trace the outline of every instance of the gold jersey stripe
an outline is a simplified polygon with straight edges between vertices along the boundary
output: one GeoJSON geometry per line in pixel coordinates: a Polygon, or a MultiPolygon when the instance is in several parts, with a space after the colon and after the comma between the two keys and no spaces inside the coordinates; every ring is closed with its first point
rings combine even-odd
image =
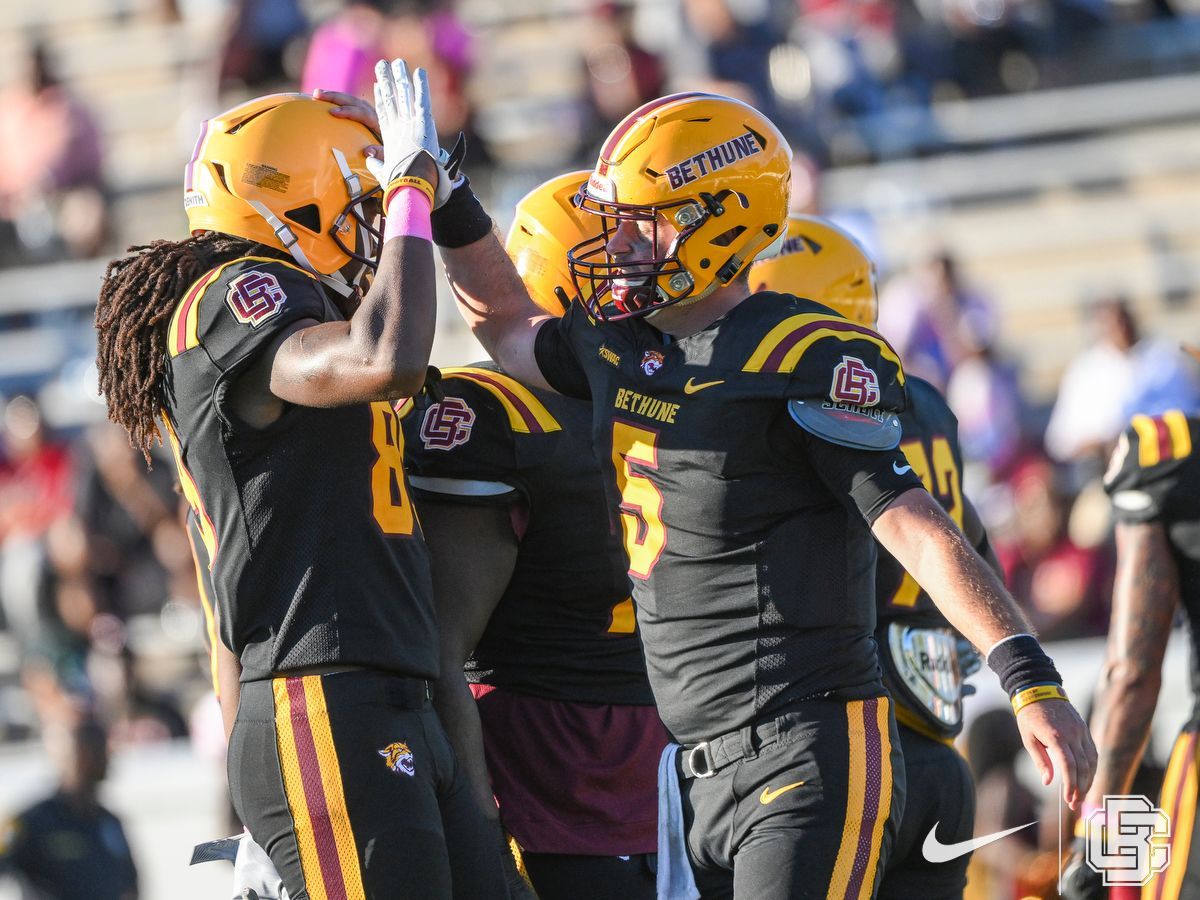
{"type": "Polygon", "coordinates": [[[543,433],[561,430],[561,426],[540,401],[523,385],[512,377],[491,370],[468,367],[455,367],[442,370],[443,377],[464,379],[475,383],[495,396],[505,410],[512,430],[518,433],[543,433]]]}

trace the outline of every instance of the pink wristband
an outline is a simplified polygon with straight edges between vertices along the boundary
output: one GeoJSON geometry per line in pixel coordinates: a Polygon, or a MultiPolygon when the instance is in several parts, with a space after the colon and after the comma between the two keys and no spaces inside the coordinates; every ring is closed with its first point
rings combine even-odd
{"type": "Polygon", "coordinates": [[[415,187],[403,186],[395,190],[388,206],[384,231],[384,243],[395,237],[418,237],[432,242],[431,217],[431,204],[425,194],[415,187]]]}

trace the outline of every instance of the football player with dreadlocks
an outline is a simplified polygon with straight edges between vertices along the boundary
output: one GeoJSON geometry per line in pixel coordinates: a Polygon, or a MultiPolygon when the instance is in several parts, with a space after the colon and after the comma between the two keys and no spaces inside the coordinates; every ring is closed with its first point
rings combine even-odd
{"type": "Polygon", "coordinates": [[[660,805],[673,817],[670,873],[685,866],[705,897],[866,897],[875,893],[903,804],[903,770],[892,709],[880,679],[874,637],[874,534],[975,646],[982,647],[1010,693],[1024,740],[1046,783],[1060,770],[1065,799],[1075,806],[1091,781],[1095,752],[1084,724],[1062,691],[1060,677],[1002,584],[923,485],[898,449],[905,376],[895,352],[878,335],[811,300],[749,289],[746,270],[758,255],[775,250],[785,237],[790,150],[774,124],[747,104],[710,93],[686,93],[660,98],[631,113],[610,135],[576,203],[601,222],[601,234],[572,248],[569,258],[579,297],[562,318],[547,317],[529,296],[467,184],[457,188],[433,226],[463,317],[502,369],[523,383],[593,402],[593,445],[603,465],[610,510],[621,522],[650,682],[661,718],[683,751],[660,768],[660,805]]]}
{"type": "Polygon", "coordinates": [[[193,235],[179,242],[157,241],[109,264],[97,309],[99,374],[111,416],[144,452],[162,430],[172,446],[184,495],[192,509],[216,599],[220,639],[241,661],[240,700],[229,749],[230,792],[238,814],[278,869],[292,898],[505,897],[498,848],[431,707],[430,684],[438,675],[437,639],[427,552],[414,514],[402,464],[403,438],[389,399],[418,392],[424,380],[435,317],[430,212],[450,194],[452,177],[439,159],[425,73],[381,62],[377,68],[376,101],[381,138],[362,125],[329,115],[329,105],[302,94],[277,94],[247,102],[205,123],[186,171],[184,203],[193,235]],[[381,211],[386,219],[382,234],[373,222],[381,211]]]}
{"type": "MultiPolygon", "coordinates": [[[[884,682],[893,699],[906,773],[907,799],[895,846],[884,873],[878,896],[887,900],[949,900],[963,896],[970,852],[949,861],[929,861],[922,850],[925,839],[936,826],[938,839],[948,845],[972,839],[975,814],[974,784],[968,765],[952,744],[962,729],[962,678],[979,668],[978,656],[948,623],[929,596],[884,547],[879,546],[875,578],[876,638],[884,682]]],[[[752,289],[813,297],[851,321],[873,329],[877,326],[878,298],[874,264],[851,234],[826,219],[792,213],[788,219],[786,240],[778,255],[754,264],[749,272],[752,289]]],[[[998,572],[999,566],[977,513],[962,491],[962,461],[955,416],[940,393],[928,382],[910,375],[906,381],[907,407],[898,415],[903,437],[899,447],[921,481],[984,559],[998,572]]]]}
{"type": "MultiPolygon", "coordinates": [[[[573,900],[583,892],[593,900],[651,900],[655,897],[656,765],[668,738],[654,708],[636,625],[621,540],[610,527],[599,466],[590,445],[591,405],[586,402],[527,387],[489,364],[443,369],[441,381],[402,409],[406,466],[430,549],[442,642],[443,676],[435,692],[437,708],[463,762],[472,773],[481,805],[496,813],[519,845],[530,881],[541,900],[573,900]]],[[[573,172],[549,180],[519,202],[506,246],[537,305],[551,315],[563,314],[565,290],[573,290],[565,253],[570,246],[594,234],[598,223],[571,203],[588,172],[573,172]]]]}

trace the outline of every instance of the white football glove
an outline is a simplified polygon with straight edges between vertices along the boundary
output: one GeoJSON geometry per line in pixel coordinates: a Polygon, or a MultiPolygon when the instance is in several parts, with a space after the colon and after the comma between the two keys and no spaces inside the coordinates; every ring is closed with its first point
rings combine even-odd
{"type": "Polygon", "coordinates": [[[426,154],[437,165],[438,175],[433,208],[441,206],[453,190],[453,178],[448,176],[442,156],[432,111],[427,74],[421,67],[415,70],[415,78],[411,78],[406,63],[400,58],[389,64],[382,59],[376,64],[375,107],[384,149],[384,160],[368,157],[367,166],[382,187],[386,187],[391,180],[406,173],[421,154],[426,154]]]}

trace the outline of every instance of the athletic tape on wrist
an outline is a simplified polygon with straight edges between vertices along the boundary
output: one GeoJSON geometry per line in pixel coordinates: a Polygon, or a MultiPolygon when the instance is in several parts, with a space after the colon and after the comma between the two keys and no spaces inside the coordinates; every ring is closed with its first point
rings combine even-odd
{"type": "Polygon", "coordinates": [[[430,219],[432,205],[428,196],[418,188],[412,185],[402,185],[395,191],[387,208],[384,231],[384,243],[395,237],[416,237],[432,241],[432,233],[430,219]]]}

